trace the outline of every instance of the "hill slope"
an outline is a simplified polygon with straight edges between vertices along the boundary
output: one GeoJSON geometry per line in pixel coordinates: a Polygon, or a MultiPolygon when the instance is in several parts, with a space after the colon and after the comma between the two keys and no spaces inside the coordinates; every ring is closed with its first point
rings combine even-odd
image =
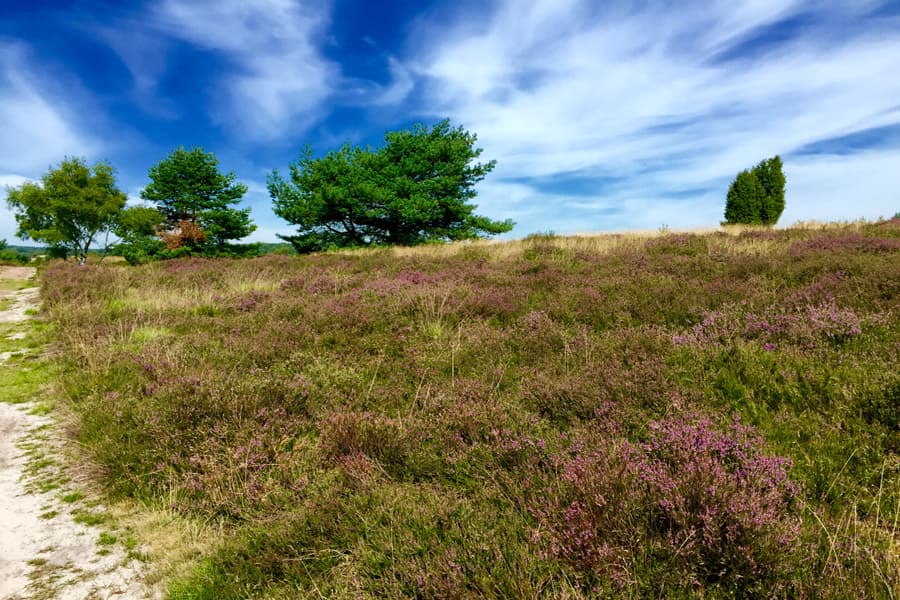
{"type": "Polygon", "coordinates": [[[98,464],[111,494],[167,503],[186,515],[222,520],[231,540],[172,586],[175,597],[504,597],[808,595],[889,597],[898,587],[897,519],[900,508],[900,225],[895,221],[854,227],[646,237],[531,238],[523,242],[253,259],[176,261],[135,267],[54,265],[43,276],[46,314],[55,325],[64,394],[79,419],[77,437],[98,464]]]}

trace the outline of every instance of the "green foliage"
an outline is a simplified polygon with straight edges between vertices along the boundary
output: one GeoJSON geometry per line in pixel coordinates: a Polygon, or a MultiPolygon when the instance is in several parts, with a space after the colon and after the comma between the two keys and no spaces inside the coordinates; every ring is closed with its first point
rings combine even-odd
{"type": "Polygon", "coordinates": [[[762,207],[765,197],[765,190],[755,175],[751,171],[745,170],[737,175],[728,192],[725,213],[725,219],[727,224],[746,224],[757,225],[762,224],[762,207]]]}
{"type": "Polygon", "coordinates": [[[143,237],[154,237],[158,229],[164,222],[164,215],[155,208],[144,206],[134,206],[123,209],[118,216],[113,230],[115,234],[123,240],[127,241],[143,237]]]}
{"type": "Polygon", "coordinates": [[[774,225],[780,217],[785,207],[785,188],[786,180],[783,173],[782,162],[779,155],[762,161],[751,170],[745,170],[740,172],[730,187],[727,196],[725,212],[725,224],[774,225]]]}
{"type": "Polygon", "coordinates": [[[141,193],[142,198],[156,203],[160,212],[164,215],[165,229],[181,243],[169,244],[176,247],[183,245],[202,250],[212,250],[224,248],[228,241],[245,237],[256,229],[249,216],[250,209],[233,209],[247,191],[246,185],[236,182],[234,173],[223,174],[218,169],[218,160],[212,152],[207,153],[201,148],[194,148],[189,151],[180,146],[166,158],[151,168],[149,172],[151,182],[141,193]],[[181,235],[187,224],[202,231],[202,236],[185,237],[181,235]]]}
{"type": "Polygon", "coordinates": [[[157,233],[164,221],[164,215],[155,208],[144,206],[134,206],[125,209],[119,214],[112,231],[122,240],[115,246],[114,251],[124,257],[129,264],[140,264],[160,257],[166,246],[158,239],[157,233]]]}
{"type": "Polygon", "coordinates": [[[0,239],[0,264],[27,264],[30,260],[30,256],[20,252],[13,248],[8,247],[7,240],[5,239],[0,239]]]}
{"type": "Polygon", "coordinates": [[[30,261],[30,257],[26,254],[21,253],[14,249],[10,248],[5,248],[0,251],[0,264],[26,264],[30,261]]]}
{"type": "Polygon", "coordinates": [[[470,239],[511,231],[512,221],[494,221],[472,213],[477,206],[469,203],[477,195],[473,186],[494,168],[495,162],[473,163],[483,151],[474,147],[477,137],[461,128],[452,128],[447,119],[430,128],[418,124],[411,130],[387,132],[383,146],[375,150],[346,145],[315,160],[309,147],[296,163],[290,165],[290,182],[283,179],[276,169],[269,177],[268,188],[274,204],[274,213],[298,227],[298,235],[283,237],[294,245],[298,252],[307,252],[336,247],[352,247],[385,244],[413,245],[437,241],[470,239]]]}
{"type": "Polygon", "coordinates": [[[64,258],[72,254],[83,262],[91,245],[100,234],[111,230],[119,213],[125,205],[126,197],[115,185],[114,170],[110,165],[100,162],[91,168],[80,158],[68,158],[41,178],[41,184],[29,182],[15,188],[8,188],[7,204],[14,210],[20,237],[46,243],[52,255],[64,258]]]}
{"type": "Polygon", "coordinates": [[[777,156],[762,161],[752,170],[765,191],[765,195],[761,210],[761,219],[764,225],[773,225],[777,223],[785,207],[785,190],[786,180],[781,159],[777,156]]]}

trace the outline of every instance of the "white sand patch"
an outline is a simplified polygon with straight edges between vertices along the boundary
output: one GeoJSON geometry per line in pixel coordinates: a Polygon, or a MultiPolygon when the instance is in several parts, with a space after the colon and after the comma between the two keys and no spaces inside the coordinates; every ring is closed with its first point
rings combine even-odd
{"type": "Polygon", "coordinates": [[[0,312],[0,323],[20,322],[29,318],[28,311],[36,309],[39,302],[39,288],[34,287],[20,290],[14,294],[14,301],[12,307],[6,310],[0,312]]]}
{"type": "Polygon", "coordinates": [[[128,560],[120,547],[110,547],[107,555],[97,555],[101,547],[97,543],[102,529],[78,524],[72,520],[71,507],[60,499],[58,490],[45,493],[28,492],[25,488],[27,481],[25,475],[28,458],[16,445],[31,438],[30,430],[50,423],[46,417],[38,417],[27,413],[31,406],[0,403],[0,514],[4,515],[0,523],[0,598],[17,599],[39,594],[45,597],[65,599],[104,598],[147,598],[140,584],[139,563],[128,560]]]}

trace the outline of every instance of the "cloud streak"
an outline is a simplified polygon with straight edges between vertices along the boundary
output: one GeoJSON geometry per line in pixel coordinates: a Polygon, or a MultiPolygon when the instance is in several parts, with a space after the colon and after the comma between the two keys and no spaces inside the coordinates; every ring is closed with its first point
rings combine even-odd
{"type": "MultiPolygon", "coordinates": [[[[686,3],[676,11],[658,5],[645,8],[611,5],[597,11],[593,2],[577,0],[563,2],[535,1],[526,6],[512,0],[500,3],[485,26],[463,19],[458,27],[413,49],[409,67],[427,82],[429,113],[436,117],[446,114],[478,133],[487,157],[499,159],[492,186],[480,195],[483,206],[503,205],[502,194],[511,193],[539,214],[560,200],[578,213],[580,206],[527,184],[527,177],[552,178],[575,172],[584,177],[616,180],[615,184],[597,187],[596,196],[622,209],[626,220],[638,226],[658,226],[661,218],[673,225],[711,224],[720,219],[726,187],[736,172],[774,153],[788,155],[819,140],[897,124],[896,98],[900,97],[900,79],[886,74],[900,72],[900,36],[881,22],[865,20],[877,3],[830,3],[811,13],[808,3],[722,2],[686,3]],[[878,36],[859,35],[834,41],[828,23],[855,21],[855,32],[878,29],[878,36]],[[727,60],[731,47],[745,46],[744,60],[727,60]],[[800,17],[817,27],[780,27],[800,17]],[[745,48],[751,43],[759,47],[752,54],[745,48]],[[697,191],[693,199],[678,192],[697,191]]],[[[794,166],[800,180],[788,179],[788,206],[796,205],[802,213],[827,218],[823,204],[809,195],[806,174],[814,171],[826,179],[838,176],[814,165],[834,162],[806,156],[794,166]]],[[[886,205],[886,192],[872,189],[872,196],[855,206],[870,214],[886,205]]],[[[896,187],[895,169],[876,174],[883,185],[896,187]]],[[[840,175],[847,176],[849,167],[863,168],[859,161],[847,161],[840,175]]],[[[531,229],[536,220],[522,223],[531,229]]]]}
{"type": "Polygon", "coordinates": [[[181,0],[164,0],[152,12],[153,23],[168,36],[190,43],[196,47],[222,53],[233,66],[219,81],[216,93],[222,100],[216,108],[218,120],[240,135],[263,140],[272,139],[303,129],[322,117],[327,110],[326,101],[332,93],[340,67],[323,57],[318,44],[328,24],[328,14],[316,3],[285,0],[264,0],[250,3],[238,0],[192,2],[181,0]]]}
{"type": "Polygon", "coordinates": [[[2,143],[0,147],[0,196],[4,199],[0,213],[0,238],[11,239],[15,234],[16,225],[12,214],[5,206],[6,186],[14,187],[40,176],[50,165],[58,163],[65,156],[95,155],[104,150],[103,144],[79,128],[75,108],[66,103],[63,94],[30,57],[24,45],[0,41],[0,121],[3,125],[2,143]]]}
{"type": "Polygon", "coordinates": [[[62,99],[63,95],[42,75],[41,71],[28,57],[26,49],[20,45],[0,43],[0,120],[3,124],[3,142],[0,146],[0,176],[33,176],[45,170],[52,163],[57,163],[65,155],[79,156],[96,154],[102,145],[80,129],[73,107],[68,106],[62,99]]]}

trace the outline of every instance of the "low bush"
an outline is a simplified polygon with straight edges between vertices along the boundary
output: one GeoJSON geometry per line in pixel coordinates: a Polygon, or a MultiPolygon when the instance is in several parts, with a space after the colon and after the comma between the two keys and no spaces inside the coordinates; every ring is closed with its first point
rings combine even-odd
{"type": "Polygon", "coordinates": [[[702,589],[741,596],[769,594],[785,587],[796,564],[801,518],[797,506],[798,486],[787,476],[791,461],[767,454],[761,436],[751,427],[743,425],[737,418],[726,428],[717,428],[708,417],[688,413],[649,423],[646,441],[635,443],[602,435],[584,435],[553,460],[559,473],[558,493],[538,499],[532,510],[541,525],[535,534],[545,539],[551,554],[573,564],[594,586],[610,581],[619,588],[633,587],[644,588],[643,594],[702,589]]]}

